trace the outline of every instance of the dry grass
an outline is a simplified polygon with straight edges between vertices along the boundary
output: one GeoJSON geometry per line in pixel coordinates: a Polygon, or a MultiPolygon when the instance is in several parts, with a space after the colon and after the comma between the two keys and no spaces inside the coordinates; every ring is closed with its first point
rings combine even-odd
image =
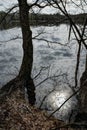
{"type": "Polygon", "coordinates": [[[58,119],[50,118],[48,121],[47,116],[48,114],[44,111],[42,111],[35,107],[30,106],[28,103],[26,103],[24,99],[20,98],[19,94],[20,92],[16,91],[18,92],[14,92],[11,96],[6,98],[5,103],[4,101],[0,107],[0,130],[54,130],[56,127],[65,124],[61,121],[56,120],[58,119]]]}

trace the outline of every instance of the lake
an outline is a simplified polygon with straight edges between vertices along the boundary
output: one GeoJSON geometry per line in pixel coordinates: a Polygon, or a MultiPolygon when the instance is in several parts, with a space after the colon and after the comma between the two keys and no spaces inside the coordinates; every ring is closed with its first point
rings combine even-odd
{"type": "MultiPolygon", "coordinates": [[[[34,82],[36,86],[36,106],[38,106],[39,107],[44,97],[44,96],[48,95],[42,105],[42,109],[46,109],[50,114],[52,112],[60,106],[73,92],[72,87],[71,89],[69,85],[74,86],[74,81],[76,61],[76,56],[78,49],[78,45],[76,42],[73,34],[71,35],[71,39],[70,41],[66,40],[68,39],[69,26],[64,24],[63,24],[59,26],[55,26],[47,27],[49,26],[43,27],[45,26],[35,27],[31,27],[33,34],[33,39],[34,55],[33,53],[34,60],[33,64],[32,77],[34,78],[34,82]],[[38,75],[39,71],[41,73],[38,75]],[[39,37],[36,36],[40,35],[39,36],[39,37]]],[[[12,29],[0,31],[0,87],[2,86],[17,75],[22,61],[23,54],[22,47],[21,30],[20,28],[12,28],[12,29]],[[16,38],[19,37],[19,39],[16,38]]],[[[64,120],[68,119],[70,114],[77,106],[77,101],[76,97],[74,97],[68,101],[55,115],[57,117],[64,120]]],[[[78,79],[80,78],[85,66],[85,53],[84,49],[82,49],[81,54],[80,68],[79,69],[78,79]]]]}

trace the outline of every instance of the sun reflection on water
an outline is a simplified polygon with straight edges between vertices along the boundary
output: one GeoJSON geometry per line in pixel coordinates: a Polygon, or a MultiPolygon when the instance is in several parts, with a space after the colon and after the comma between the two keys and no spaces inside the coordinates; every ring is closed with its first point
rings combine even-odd
{"type": "Polygon", "coordinates": [[[51,105],[55,108],[56,107],[60,107],[63,102],[65,101],[67,96],[66,93],[61,93],[61,94],[58,92],[54,92],[56,93],[51,96],[51,101],[52,99],[54,103],[51,105]]]}
{"type": "MultiPolygon", "coordinates": [[[[55,91],[49,95],[46,102],[47,102],[47,108],[49,108],[49,111],[50,113],[58,108],[69,98],[72,93],[73,92],[69,90],[61,91],[63,90],[59,91],[55,91]]],[[[77,104],[77,102],[76,97],[71,98],[68,102],[66,102],[62,108],[54,114],[54,116],[63,120],[68,120],[70,115],[72,111],[73,110],[74,110],[77,104]]]]}

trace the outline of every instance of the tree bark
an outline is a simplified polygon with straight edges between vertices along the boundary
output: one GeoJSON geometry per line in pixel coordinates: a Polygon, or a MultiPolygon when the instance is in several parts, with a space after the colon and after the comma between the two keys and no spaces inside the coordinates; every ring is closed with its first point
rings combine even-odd
{"type": "Polygon", "coordinates": [[[80,111],[86,113],[87,113],[87,54],[86,56],[86,60],[85,67],[85,71],[84,71],[80,80],[80,87],[82,87],[82,88],[79,94],[80,106],[80,111]]]}
{"type": "Polygon", "coordinates": [[[29,102],[32,106],[33,105],[35,104],[35,88],[33,80],[31,76],[32,67],[33,63],[33,50],[32,37],[32,33],[30,29],[29,18],[29,14],[28,10],[29,11],[27,3],[27,0],[18,0],[19,4],[19,8],[20,22],[22,31],[23,43],[23,50],[24,54],[23,55],[23,59],[22,63],[18,77],[22,80],[23,79],[24,81],[24,85],[27,89],[28,96],[29,102]]]}
{"type": "Polygon", "coordinates": [[[17,92],[18,93],[19,91],[19,94],[15,96],[18,97],[18,96],[19,95],[19,99],[20,98],[24,99],[25,97],[25,86],[27,89],[27,91],[29,102],[32,106],[33,105],[35,104],[35,88],[33,80],[31,76],[32,67],[33,63],[33,50],[32,37],[32,33],[30,29],[29,18],[28,10],[27,0],[18,0],[19,5],[19,9],[20,21],[22,31],[23,43],[23,59],[22,63],[18,76],[14,79],[13,79],[5,85],[0,89],[0,103],[3,103],[3,100],[6,100],[7,97],[11,97],[11,96],[15,91],[15,93],[17,92]]]}
{"type": "Polygon", "coordinates": [[[87,54],[86,56],[86,61],[85,66],[85,70],[82,75],[80,81],[80,86],[81,88],[79,94],[79,111],[76,117],[76,121],[84,122],[85,120],[87,123],[87,54]]]}

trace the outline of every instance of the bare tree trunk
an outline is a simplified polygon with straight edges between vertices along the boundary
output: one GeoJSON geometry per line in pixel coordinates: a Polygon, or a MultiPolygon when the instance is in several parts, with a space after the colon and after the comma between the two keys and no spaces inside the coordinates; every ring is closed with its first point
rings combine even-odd
{"type": "Polygon", "coordinates": [[[25,88],[26,86],[28,95],[29,103],[32,105],[36,104],[35,103],[35,88],[32,77],[31,76],[32,67],[33,61],[33,52],[32,37],[32,33],[30,29],[29,20],[28,9],[29,11],[28,7],[29,8],[27,4],[27,0],[18,0],[19,6],[20,22],[22,31],[23,43],[23,59],[21,67],[19,73],[19,75],[14,79],[9,82],[0,89],[0,103],[3,103],[3,100],[6,100],[6,96],[7,97],[11,95],[15,92],[15,93],[18,92],[16,93],[20,92],[19,93],[18,95],[14,95],[16,96],[23,99],[25,98],[25,88]]]}
{"type": "Polygon", "coordinates": [[[87,54],[86,56],[86,60],[85,67],[85,71],[84,71],[80,80],[80,85],[81,89],[79,95],[79,112],[77,116],[76,115],[76,120],[79,121],[83,121],[81,122],[86,121],[87,123],[87,54]]]}
{"type": "Polygon", "coordinates": [[[83,87],[80,92],[79,94],[80,102],[80,108],[81,112],[83,112],[87,113],[87,54],[86,56],[86,60],[85,67],[85,71],[84,71],[80,80],[80,84],[81,82],[80,87],[83,87]]]}
{"type": "Polygon", "coordinates": [[[27,89],[27,90],[29,101],[30,104],[33,105],[35,104],[35,87],[33,81],[32,77],[31,79],[31,75],[33,60],[33,50],[32,37],[32,33],[30,29],[29,20],[29,16],[28,11],[29,11],[27,3],[27,0],[18,0],[19,4],[19,7],[20,21],[22,31],[23,41],[23,53],[24,51],[23,59],[21,67],[19,74],[18,78],[19,76],[19,78],[24,80],[24,84],[27,89]]]}

